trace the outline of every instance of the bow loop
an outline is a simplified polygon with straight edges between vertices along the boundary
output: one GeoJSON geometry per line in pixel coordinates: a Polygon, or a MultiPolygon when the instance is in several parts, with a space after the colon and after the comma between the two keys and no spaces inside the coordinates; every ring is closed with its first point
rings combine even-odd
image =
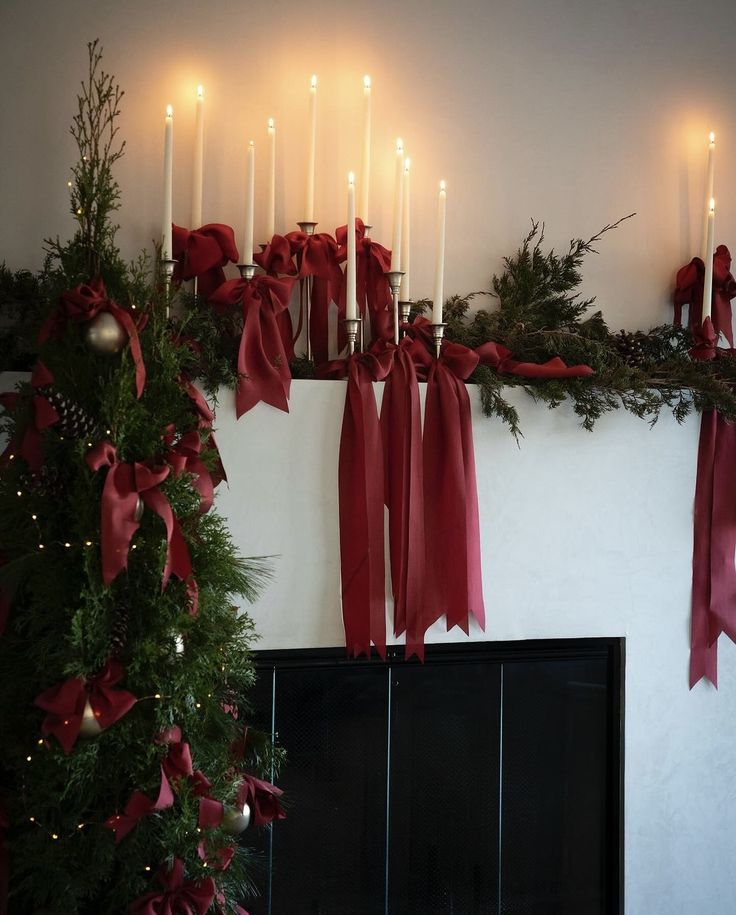
{"type": "Polygon", "coordinates": [[[173,277],[176,282],[197,278],[199,293],[207,298],[225,279],[222,268],[229,262],[238,263],[239,253],[236,245],[232,228],[226,225],[214,223],[205,225],[192,231],[174,224],[172,228],[172,237],[173,259],[178,261],[173,277]]]}

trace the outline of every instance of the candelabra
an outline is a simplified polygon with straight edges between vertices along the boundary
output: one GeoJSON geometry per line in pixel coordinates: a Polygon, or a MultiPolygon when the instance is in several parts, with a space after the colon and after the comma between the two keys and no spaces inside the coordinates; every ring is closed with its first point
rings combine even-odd
{"type": "Polygon", "coordinates": [[[385,274],[392,292],[393,304],[394,330],[394,341],[398,346],[399,340],[399,297],[402,277],[404,276],[403,271],[397,270],[389,270],[385,274]]]}
{"type": "Polygon", "coordinates": [[[359,329],[362,323],[360,318],[347,318],[343,320],[346,332],[348,341],[348,355],[350,356],[354,355],[356,348],[356,342],[358,337],[359,329]]]}
{"type": "MultiPolygon", "coordinates": [[[[311,303],[313,277],[306,277],[300,285],[300,313],[306,317],[307,357],[310,361],[312,357],[310,333],[311,303]]],[[[297,223],[300,230],[308,236],[313,236],[318,222],[304,220],[297,223]]]]}

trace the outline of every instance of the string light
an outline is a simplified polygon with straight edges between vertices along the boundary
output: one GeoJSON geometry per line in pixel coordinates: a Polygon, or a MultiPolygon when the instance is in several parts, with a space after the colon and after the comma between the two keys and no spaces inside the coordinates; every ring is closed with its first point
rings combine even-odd
{"type": "Polygon", "coordinates": [[[20,497],[22,496],[22,492],[21,490],[17,490],[17,496],[20,497]]]}
{"type": "Polygon", "coordinates": [[[30,755],[29,754],[26,758],[29,763],[32,761],[32,756],[30,755]]]}
{"type": "Polygon", "coordinates": [[[144,869],[146,872],[150,872],[151,871],[151,867],[147,865],[144,868],[144,869]]]}
{"type": "Polygon", "coordinates": [[[54,840],[58,840],[59,837],[58,834],[52,832],[51,837],[54,840]]]}

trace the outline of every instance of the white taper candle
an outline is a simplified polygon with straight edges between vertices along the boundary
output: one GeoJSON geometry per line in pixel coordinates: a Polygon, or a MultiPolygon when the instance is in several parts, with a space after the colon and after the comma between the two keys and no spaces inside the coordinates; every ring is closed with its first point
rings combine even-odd
{"type": "Polygon", "coordinates": [[[713,277],[714,231],[714,218],[715,202],[712,197],[709,202],[704,263],[705,263],[705,268],[702,321],[711,316],[713,277]]]}
{"type": "Polygon", "coordinates": [[[255,165],[254,161],[255,153],[254,141],[252,140],[248,144],[246,170],[245,215],[244,242],[242,256],[242,264],[253,264],[254,218],[254,183],[255,165]]]}
{"type": "Polygon", "coordinates": [[[714,195],[714,166],[715,144],[715,134],[711,131],[709,135],[709,144],[707,165],[705,207],[705,214],[703,230],[701,255],[703,260],[706,262],[707,246],[708,217],[710,209],[710,203],[714,195]]]}
{"type": "Polygon", "coordinates": [[[165,126],[163,173],[164,195],[162,225],[162,260],[168,260],[172,258],[172,222],[173,218],[172,211],[173,189],[172,185],[173,179],[173,108],[169,104],[166,109],[165,126]]]}
{"type": "Polygon", "coordinates": [[[309,103],[308,150],[306,185],[306,206],[305,221],[314,222],[315,174],[316,160],[317,117],[316,108],[317,75],[312,75],[311,79],[309,103]]]}
{"type": "Polygon", "coordinates": [[[204,125],[203,88],[200,84],[197,89],[195,121],[195,130],[193,160],[192,185],[191,220],[190,228],[193,230],[202,226],[203,188],[204,125]]]}
{"type": "Polygon", "coordinates": [[[401,251],[401,268],[404,274],[402,278],[400,296],[400,301],[410,301],[410,258],[411,224],[410,177],[410,158],[406,157],[404,164],[403,189],[402,222],[401,251]]]}
{"type": "Polygon", "coordinates": [[[391,260],[391,271],[401,271],[401,246],[402,224],[403,194],[404,160],[404,150],[402,138],[398,138],[396,142],[396,148],[394,202],[394,213],[391,260]]]}
{"type": "Polygon", "coordinates": [[[363,137],[360,195],[360,205],[359,214],[365,224],[369,225],[369,199],[370,177],[371,147],[372,94],[371,79],[367,74],[363,79],[364,87],[364,104],[363,137]]]}
{"type": "Polygon", "coordinates": [[[356,239],[355,226],[356,216],[355,193],[355,182],[354,173],[350,172],[348,176],[347,236],[346,292],[346,319],[357,319],[356,276],[356,239]]]}
{"type": "Polygon", "coordinates": [[[432,311],[432,324],[443,324],[444,280],[444,266],[446,223],[446,185],[444,181],[440,181],[438,205],[435,284],[432,311]]]}
{"type": "Polygon", "coordinates": [[[275,126],[273,118],[269,118],[268,123],[269,161],[269,171],[267,201],[266,230],[266,241],[270,241],[275,233],[275,207],[276,185],[276,147],[275,126]]]}

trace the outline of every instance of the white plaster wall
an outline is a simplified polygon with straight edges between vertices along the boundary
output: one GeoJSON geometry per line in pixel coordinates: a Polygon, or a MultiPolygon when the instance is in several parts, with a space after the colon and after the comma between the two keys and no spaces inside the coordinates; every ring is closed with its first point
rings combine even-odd
{"type": "MultiPolygon", "coordinates": [[[[625,414],[603,418],[592,435],[580,430],[569,408],[551,412],[533,406],[523,394],[514,394],[525,436],[519,448],[498,421],[484,419],[475,400],[474,431],[478,475],[483,565],[488,622],[485,635],[475,628],[471,638],[492,640],[597,636],[626,636],[626,752],[625,821],[626,913],[632,915],[728,915],[736,910],[736,803],[734,799],[736,683],[736,649],[721,638],[719,692],[702,683],[688,691],[689,631],[693,503],[698,427],[697,417],[680,426],[664,416],[651,432],[646,424],[625,414]]],[[[343,645],[340,604],[336,473],[344,382],[293,382],[290,416],[261,404],[236,423],[229,394],[223,394],[218,420],[218,439],[230,482],[217,499],[244,554],[273,554],[275,580],[252,610],[263,648],[343,645]]],[[[460,632],[446,634],[439,623],[430,634],[431,641],[465,638],[460,632]]]]}

